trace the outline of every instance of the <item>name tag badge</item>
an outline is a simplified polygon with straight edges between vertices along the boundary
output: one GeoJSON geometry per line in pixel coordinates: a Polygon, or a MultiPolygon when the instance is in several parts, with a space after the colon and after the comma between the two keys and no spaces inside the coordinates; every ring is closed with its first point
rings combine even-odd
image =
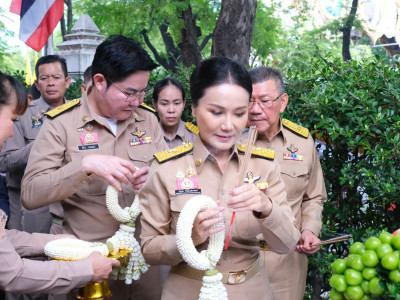
{"type": "Polygon", "coordinates": [[[92,144],[88,145],[82,145],[78,146],[78,150],[90,150],[99,149],[99,145],[97,144],[92,144]]]}

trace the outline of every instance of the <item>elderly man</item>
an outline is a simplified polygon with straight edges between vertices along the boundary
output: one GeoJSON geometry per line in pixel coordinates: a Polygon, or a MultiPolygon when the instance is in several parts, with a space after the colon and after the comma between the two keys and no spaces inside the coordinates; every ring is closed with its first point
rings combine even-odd
{"type": "Polygon", "coordinates": [[[287,198],[296,219],[296,224],[301,232],[301,238],[295,252],[288,255],[280,255],[268,250],[267,246],[262,247],[261,255],[264,261],[264,265],[269,277],[274,299],[285,300],[303,299],[306,284],[307,272],[307,256],[318,251],[320,241],[318,237],[321,227],[322,204],[327,198],[323,175],[314,142],[307,129],[281,117],[288,103],[288,96],[285,92],[283,80],[281,75],[277,70],[263,66],[249,70],[253,86],[253,91],[249,107],[249,117],[248,126],[257,126],[258,134],[257,145],[275,150],[275,159],[280,165],[282,178],[285,184],[285,190],[287,194],[287,198]]]}
{"type": "MultiPolygon", "coordinates": [[[[71,82],[71,78],[68,75],[67,67],[65,59],[57,55],[48,55],[40,58],[36,63],[35,70],[37,78],[35,84],[41,95],[39,99],[30,102],[25,114],[21,116],[15,121],[14,129],[15,135],[6,141],[0,154],[0,170],[7,173],[7,184],[9,196],[10,210],[10,217],[8,228],[21,230],[31,232],[49,233],[53,218],[52,215],[61,223],[62,215],[62,210],[60,204],[55,204],[51,206],[49,212],[49,206],[45,206],[32,211],[28,211],[21,207],[20,195],[21,193],[21,182],[33,144],[43,124],[46,120],[46,112],[65,103],[64,95],[71,82]]],[[[55,224],[50,232],[55,233],[61,233],[60,227],[55,224]]]]}
{"type": "MultiPolygon", "coordinates": [[[[107,209],[105,201],[107,186],[111,184],[119,191],[119,203],[123,206],[131,206],[136,192],[143,184],[147,177],[149,166],[153,159],[153,154],[167,148],[156,119],[153,114],[140,107],[147,92],[147,86],[151,70],[157,67],[148,54],[137,42],[123,36],[113,36],[98,46],[92,64],[92,85],[80,100],[71,101],[65,105],[48,113],[50,117],[39,134],[32,150],[22,185],[22,203],[31,210],[54,202],[61,201],[64,211],[63,232],[72,234],[83,240],[104,242],[118,230],[120,223],[111,216],[107,209]]],[[[110,287],[113,294],[112,299],[160,299],[160,290],[159,271],[157,267],[151,267],[142,277],[131,285],[127,285],[122,281],[110,281],[110,287]]],[[[135,236],[139,237],[140,229],[137,221],[135,236]]]]}

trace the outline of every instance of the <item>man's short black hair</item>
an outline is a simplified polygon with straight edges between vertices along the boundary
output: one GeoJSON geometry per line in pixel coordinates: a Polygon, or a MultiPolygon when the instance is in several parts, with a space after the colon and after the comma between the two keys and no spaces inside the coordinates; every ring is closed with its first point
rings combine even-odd
{"type": "Polygon", "coordinates": [[[92,68],[90,65],[85,71],[83,76],[84,78],[84,84],[87,85],[89,84],[92,79],[92,68]]]}
{"type": "Polygon", "coordinates": [[[117,82],[122,81],[127,77],[138,71],[150,71],[154,69],[158,66],[151,58],[147,52],[141,47],[141,45],[132,39],[121,35],[116,35],[110,37],[101,43],[97,48],[92,64],[92,77],[96,74],[100,73],[107,79],[107,86],[111,86],[111,82],[117,82]]]}
{"type": "Polygon", "coordinates": [[[42,56],[37,62],[35,66],[35,69],[36,77],[39,78],[39,66],[44,64],[55,63],[53,62],[58,62],[60,63],[65,77],[68,77],[68,73],[66,61],[63,57],[61,57],[58,55],[49,55],[45,56],[42,56]]]}

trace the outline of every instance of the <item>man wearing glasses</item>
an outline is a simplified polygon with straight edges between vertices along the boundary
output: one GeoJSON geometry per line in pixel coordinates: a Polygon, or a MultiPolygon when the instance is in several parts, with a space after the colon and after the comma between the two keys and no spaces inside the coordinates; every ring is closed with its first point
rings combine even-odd
{"type": "Polygon", "coordinates": [[[296,220],[296,226],[301,232],[301,237],[298,245],[293,253],[288,255],[280,255],[268,250],[268,246],[262,242],[260,244],[262,260],[269,277],[274,299],[289,300],[303,299],[306,284],[307,272],[307,255],[313,254],[319,250],[319,241],[318,236],[321,229],[321,222],[322,204],[327,198],[323,175],[314,142],[307,129],[281,117],[288,103],[288,96],[285,92],[283,79],[280,73],[272,68],[262,66],[249,70],[253,85],[253,91],[249,107],[249,117],[248,126],[257,126],[258,134],[257,145],[275,150],[275,161],[280,165],[282,178],[284,182],[288,200],[296,220]]]}
{"type": "MultiPolygon", "coordinates": [[[[119,222],[112,217],[106,207],[106,190],[108,185],[113,185],[119,192],[119,204],[123,207],[131,206],[136,193],[145,182],[154,153],[168,148],[164,140],[156,119],[153,114],[140,107],[146,94],[150,71],[157,67],[145,50],[137,42],[123,36],[115,36],[108,39],[98,46],[92,64],[92,84],[80,100],[74,100],[48,113],[48,119],[40,132],[32,149],[22,185],[22,202],[29,210],[54,202],[61,201],[64,211],[63,232],[75,235],[80,239],[93,242],[104,242],[118,230],[119,222]]],[[[123,280],[109,281],[113,295],[111,299],[161,299],[159,272],[157,267],[151,267],[140,279],[127,286],[123,280]]],[[[140,234],[140,222],[136,222],[136,239],[140,234]]]]}

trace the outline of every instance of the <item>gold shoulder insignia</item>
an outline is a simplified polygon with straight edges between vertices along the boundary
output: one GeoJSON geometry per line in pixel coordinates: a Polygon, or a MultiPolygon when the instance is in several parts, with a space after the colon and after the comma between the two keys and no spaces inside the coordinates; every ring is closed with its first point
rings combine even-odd
{"type": "Polygon", "coordinates": [[[156,110],[149,106],[144,103],[143,103],[138,107],[144,109],[153,113],[157,112],[156,111],[156,110]]]}
{"type": "Polygon", "coordinates": [[[291,131],[305,138],[308,138],[309,132],[309,130],[308,129],[286,119],[282,119],[282,123],[284,127],[285,127],[291,131]]]}
{"type": "Polygon", "coordinates": [[[187,142],[183,144],[174,148],[173,148],[159,152],[154,154],[154,156],[157,160],[159,163],[163,163],[169,160],[178,158],[179,157],[183,156],[188,153],[192,151],[193,147],[193,144],[187,142]]]}
{"type": "Polygon", "coordinates": [[[186,128],[190,131],[197,135],[198,135],[199,131],[198,127],[191,122],[186,122],[186,128]]]}
{"type": "MultiPolygon", "coordinates": [[[[253,156],[270,160],[274,160],[275,155],[275,151],[271,149],[255,146],[253,146],[252,151],[252,156],[253,156]]],[[[245,153],[247,145],[242,143],[241,144],[237,144],[237,148],[240,153],[245,153]]]]}
{"type": "Polygon", "coordinates": [[[76,99],[69,101],[62,105],[49,111],[45,113],[45,115],[51,118],[54,118],[59,115],[67,111],[73,107],[79,104],[80,104],[80,99],[76,99]]]}

